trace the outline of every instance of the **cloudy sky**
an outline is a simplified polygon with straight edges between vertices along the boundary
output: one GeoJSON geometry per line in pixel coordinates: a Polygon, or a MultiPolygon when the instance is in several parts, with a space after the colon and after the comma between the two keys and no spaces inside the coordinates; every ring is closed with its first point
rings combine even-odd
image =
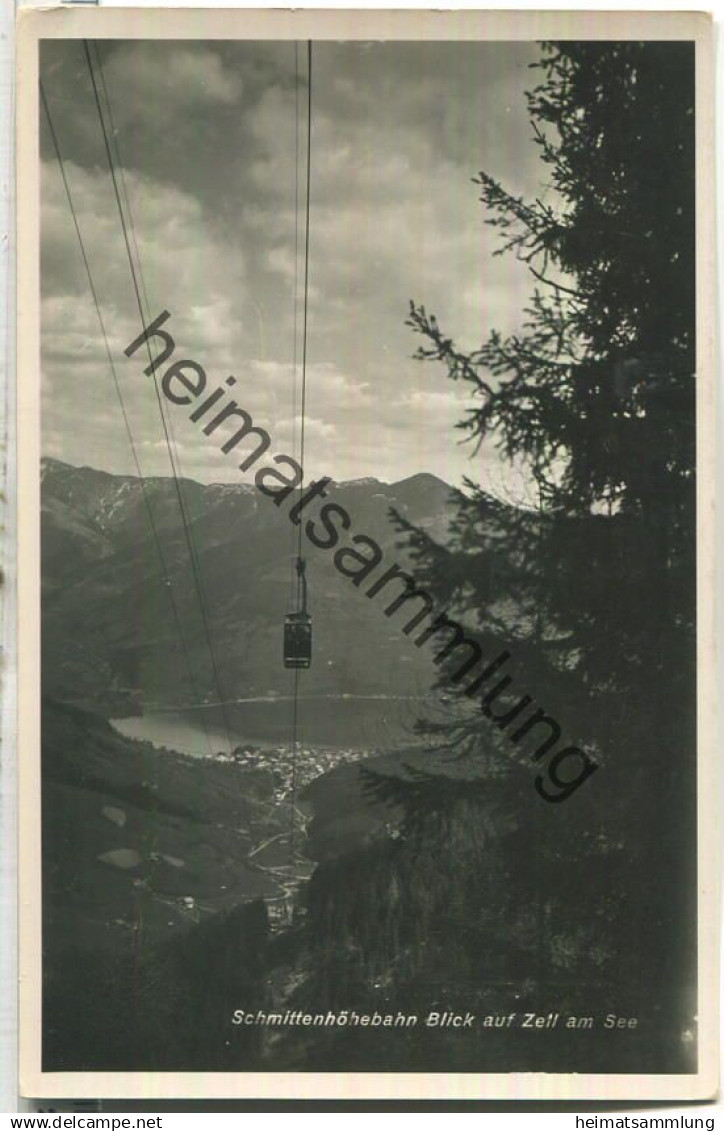
{"type": "MultiPolygon", "coordinates": [[[[528,67],[539,55],[535,44],[319,43],[314,45],[313,66],[307,449],[304,472],[346,479],[372,475],[388,482],[424,470],[457,484],[464,473],[493,489],[503,473],[490,447],[474,457],[454,426],[469,405],[469,391],[449,382],[442,367],[412,360],[420,340],[404,325],[410,298],[423,302],[460,345],[477,346],[493,327],[514,330],[530,288],[526,272],[508,257],[491,257],[496,243],[471,177],[485,169],[518,195],[546,193],[525,110],[524,92],[537,77],[528,67]]],[[[301,273],[307,45],[300,45],[297,82],[294,43],[136,42],[105,43],[100,50],[150,309],[169,309],[178,354],[202,363],[214,388],[230,373],[237,377],[236,399],[271,433],[273,451],[292,453],[294,442],[294,291],[301,273]],[[294,161],[298,129],[301,166],[294,161]]],[[[64,190],[45,121],[41,117],[43,420],[43,454],[118,472],[132,472],[133,464],[64,190]]],[[[144,474],[170,473],[155,397],[138,359],[124,360],[123,349],[139,332],[138,315],[98,119],[81,41],[56,41],[43,45],[41,71],[144,474]]],[[[172,424],[184,473],[204,481],[241,479],[241,472],[177,407],[172,424]]]]}

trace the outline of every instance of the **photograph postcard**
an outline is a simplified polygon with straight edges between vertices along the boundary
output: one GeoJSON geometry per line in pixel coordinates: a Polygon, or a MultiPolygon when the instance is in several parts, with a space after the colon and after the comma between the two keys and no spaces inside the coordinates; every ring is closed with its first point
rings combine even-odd
{"type": "Polygon", "coordinates": [[[706,13],[68,10],[21,10],[18,21],[19,669],[21,1090],[28,1097],[504,1100],[707,1099],[717,1091],[717,866],[714,701],[714,291],[712,26],[706,13]]]}

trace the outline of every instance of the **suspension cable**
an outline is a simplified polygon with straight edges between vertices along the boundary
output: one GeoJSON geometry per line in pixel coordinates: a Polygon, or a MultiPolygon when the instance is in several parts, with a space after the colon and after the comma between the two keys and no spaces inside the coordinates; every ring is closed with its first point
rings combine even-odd
{"type": "MultiPolygon", "coordinates": [[[[213,644],[208,614],[202,588],[199,565],[192,539],[186,506],[180,486],[177,466],[163,409],[163,405],[155,372],[151,371],[152,378],[167,450],[172,470],[175,489],[199,607],[225,732],[230,754],[233,748],[225,701],[222,691],[220,675],[213,644]]],[[[84,50],[100,124],[116,202],[131,273],[133,286],[142,327],[144,317],[137,274],[133,258],[128,228],[123,210],[113,156],[110,144],[88,41],[84,40],[84,50]]],[[[146,342],[150,365],[154,364],[149,337],[146,342]]]]}
{"type": "MultiPolygon", "coordinates": [[[[295,39],[294,46],[295,98],[294,133],[294,253],[293,315],[292,366],[292,457],[297,460],[297,419],[298,411],[297,394],[298,340],[299,242],[299,116],[300,110],[299,87],[299,44],[295,39]]],[[[290,830],[289,835],[290,861],[294,863],[295,816],[294,805],[296,789],[296,768],[298,669],[292,673],[291,765],[290,796],[290,830]]],[[[291,544],[290,567],[290,605],[295,602],[298,606],[298,575],[295,567],[296,533],[292,525],[290,533],[291,544]]]]}
{"type": "MultiPolygon", "coordinates": [[[[304,470],[305,450],[306,390],[307,348],[308,338],[308,307],[309,273],[310,219],[311,164],[312,80],[312,40],[308,44],[308,87],[307,110],[306,167],[305,245],[304,254],[303,318],[302,339],[302,372],[300,426],[300,465],[304,470]]],[[[301,559],[302,545],[302,522],[299,526],[298,554],[301,559]]],[[[303,481],[300,485],[300,496],[303,489],[303,481]]]]}
{"type": "MultiPolygon", "coordinates": [[[[191,690],[197,701],[200,697],[182,627],[181,619],[161,541],[151,505],[145,478],[143,474],[127,411],[121,389],[96,288],[66,171],[62,152],[42,80],[40,80],[40,95],[56,160],[62,181],[100,329],[106,355],[135,468],[141,487],[142,496],[161,569],[162,579],[171,604],[174,622],[187,669],[191,690]]],[[[210,754],[212,751],[208,734],[205,729],[210,754]]]]}
{"type": "MultiPolygon", "coordinates": [[[[97,44],[90,44],[94,49],[101,88],[110,125],[109,138],[112,147],[115,151],[116,168],[119,174],[121,192],[125,206],[138,275],[146,320],[143,325],[147,325],[151,310],[137,241],[130,196],[128,191],[118,132],[116,128],[110,97],[106,83],[105,74],[97,44]]],[[[177,465],[183,478],[183,467],[174,431],[173,414],[167,410],[166,416],[177,465]]]]}
{"type": "MultiPolygon", "coordinates": [[[[308,84],[307,99],[305,227],[302,339],[302,364],[300,426],[300,454],[299,463],[303,473],[305,456],[306,382],[308,327],[311,170],[312,79],[312,40],[307,43],[308,84]]],[[[297,781],[299,706],[299,670],[295,668],[292,713],[292,763],[290,789],[290,857],[294,864],[295,808],[297,781]]],[[[298,532],[297,555],[297,607],[299,608],[302,593],[306,594],[306,580],[303,576],[302,547],[302,525],[300,521],[298,532]]],[[[295,189],[298,182],[298,143],[295,149],[295,189]]],[[[298,91],[298,80],[297,53],[295,44],[295,86],[298,91]]],[[[299,490],[302,497],[304,477],[302,473],[299,490]]],[[[295,284],[296,280],[296,244],[295,240],[295,284]]],[[[298,194],[295,194],[295,205],[298,205],[298,194]]]]}
{"type": "MultiPolygon", "coordinates": [[[[117,130],[101,57],[97,44],[89,43],[89,47],[94,48],[99,78],[110,125],[109,138],[111,146],[115,151],[115,161],[120,180],[120,185],[128,219],[128,223],[142,295],[142,325],[149,325],[150,306],[135,228],[130,196],[128,190],[117,130]]],[[[167,413],[166,418],[176,461],[180,472],[183,473],[173,426],[173,418],[171,413],[167,413]]],[[[206,718],[202,711],[200,720],[208,748],[212,752],[211,740],[206,718]]],[[[196,701],[201,702],[202,696],[194,690],[196,701]]]]}
{"type": "MultiPolygon", "coordinates": [[[[295,98],[294,137],[294,260],[293,287],[292,373],[292,458],[297,461],[297,417],[298,413],[297,394],[298,339],[299,243],[299,113],[300,109],[299,90],[299,43],[294,41],[295,98]]],[[[291,544],[290,567],[290,606],[295,600],[295,594],[298,583],[298,577],[295,568],[296,532],[292,526],[290,533],[291,544]]]]}

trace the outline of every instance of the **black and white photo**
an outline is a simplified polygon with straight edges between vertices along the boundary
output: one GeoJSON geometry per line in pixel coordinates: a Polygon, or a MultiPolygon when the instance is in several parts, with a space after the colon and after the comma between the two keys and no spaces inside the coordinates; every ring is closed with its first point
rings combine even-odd
{"type": "Polygon", "coordinates": [[[706,844],[712,845],[711,580],[711,337],[709,20],[668,13],[612,17],[456,14],[266,14],[174,13],[164,33],[148,14],[32,12],[21,58],[28,194],[20,259],[21,370],[19,378],[24,495],[26,651],[21,646],[23,813],[38,807],[26,832],[25,993],[25,1063],[32,1086],[131,1096],[146,1073],[209,1079],[209,1094],[298,1095],[339,1073],[352,1095],[431,1095],[455,1079],[470,1097],[505,1096],[514,1079],[525,1098],[541,1098],[560,1079],[578,1096],[706,1098],[715,1089],[714,924],[706,844]]]}

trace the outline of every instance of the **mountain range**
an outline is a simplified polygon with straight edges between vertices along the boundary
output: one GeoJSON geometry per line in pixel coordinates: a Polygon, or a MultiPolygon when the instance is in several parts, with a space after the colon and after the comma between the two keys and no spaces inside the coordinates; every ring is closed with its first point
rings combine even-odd
{"type": "MultiPolygon", "coordinates": [[[[157,477],[142,480],[45,458],[42,462],[41,493],[42,623],[43,692],[67,701],[123,715],[152,705],[181,706],[241,697],[289,694],[292,674],[282,666],[282,619],[294,606],[294,566],[296,530],[285,512],[251,485],[211,484],[157,477]],[[186,510],[193,561],[181,521],[179,494],[186,510]]],[[[306,543],[310,611],[314,621],[314,661],[303,677],[306,695],[424,695],[435,675],[429,654],[415,648],[381,610],[335,570],[331,555],[306,543]]],[[[354,532],[373,538],[385,553],[385,563],[409,568],[409,559],[389,515],[392,508],[442,542],[447,536],[452,488],[433,475],[419,474],[392,484],[366,479],[330,484],[326,493],[352,516],[354,532]]]]}

